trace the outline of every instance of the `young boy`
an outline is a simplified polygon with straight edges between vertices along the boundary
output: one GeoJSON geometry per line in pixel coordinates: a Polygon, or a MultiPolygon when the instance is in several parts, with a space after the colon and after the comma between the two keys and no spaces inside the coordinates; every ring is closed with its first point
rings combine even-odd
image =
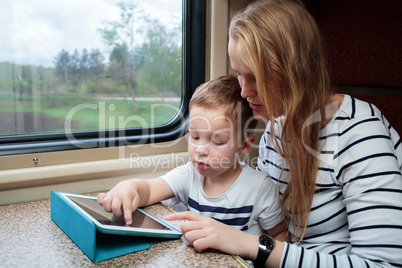
{"type": "Polygon", "coordinates": [[[239,161],[239,156],[247,154],[251,149],[255,139],[252,133],[257,123],[247,102],[240,94],[241,90],[237,78],[231,75],[227,75],[203,84],[197,88],[190,102],[189,131],[188,151],[191,161],[185,165],[177,167],[160,178],[147,180],[135,179],[122,182],[118,184],[106,194],[98,194],[98,202],[108,211],[119,217],[123,214],[127,225],[132,223],[132,212],[138,207],[147,206],[175,196],[187,206],[188,210],[210,217],[244,231],[258,235],[265,231],[273,237],[285,231],[285,226],[282,222],[280,207],[274,184],[266,173],[258,171],[239,161]]]}

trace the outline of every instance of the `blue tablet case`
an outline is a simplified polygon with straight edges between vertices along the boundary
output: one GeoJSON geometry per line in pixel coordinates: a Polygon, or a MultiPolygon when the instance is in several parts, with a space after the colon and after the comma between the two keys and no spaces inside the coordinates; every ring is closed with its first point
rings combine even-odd
{"type": "Polygon", "coordinates": [[[97,230],[94,223],[80,211],[61,196],[59,192],[51,191],[51,218],[71,239],[94,263],[115,257],[142,250],[150,248],[152,244],[150,244],[139,237],[131,236],[104,234],[97,230]]]}

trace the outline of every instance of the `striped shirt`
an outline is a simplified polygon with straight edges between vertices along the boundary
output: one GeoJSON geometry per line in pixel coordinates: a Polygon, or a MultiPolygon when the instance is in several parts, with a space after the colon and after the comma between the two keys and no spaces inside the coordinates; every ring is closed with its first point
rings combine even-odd
{"type": "MultiPolygon", "coordinates": [[[[374,105],[361,101],[346,95],[337,113],[320,133],[320,152],[310,152],[320,159],[320,163],[312,206],[309,214],[307,230],[301,246],[286,243],[281,262],[282,267],[355,267],[402,266],[402,178],[401,174],[402,158],[402,149],[400,137],[374,105]]],[[[278,184],[279,194],[283,193],[290,179],[290,172],[285,162],[283,176],[278,180],[283,165],[280,157],[275,150],[269,133],[270,125],[268,123],[265,134],[261,138],[258,164],[257,169],[268,172],[274,182],[278,184]]],[[[281,134],[280,120],[275,121],[276,138],[281,134]]]]}
{"type": "Polygon", "coordinates": [[[258,235],[264,230],[268,230],[274,227],[282,221],[279,200],[277,196],[275,184],[271,181],[266,173],[258,171],[242,163],[242,169],[241,173],[233,185],[225,193],[218,197],[213,197],[207,196],[203,190],[203,185],[204,177],[198,173],[193,164],[190,162],[185,165],[177,167],[162,177],[168,184],[176,198],[185,205],[189,210],[214,219],[221,222],[247,232],[258,235]]]}

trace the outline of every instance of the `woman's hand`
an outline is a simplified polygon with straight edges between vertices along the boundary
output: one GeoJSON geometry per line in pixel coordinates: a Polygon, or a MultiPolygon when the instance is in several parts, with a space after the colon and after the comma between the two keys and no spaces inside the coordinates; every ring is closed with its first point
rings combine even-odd
{"type": "Polygon", "coordinates": [[[219,222],[213,219],[191,212],[184,212],[167,216],[166,219],[170,221],[177,220],[187,220],[181,224],[181,229],[186,240],[199,252],[203,251],[209,248],[216,249],[229,254],[238,255],[244,258],[255,260],[258,250],[258,236],[249,234],[219,222]]]}
{"type": "Polygon", "coordinates": [[[98,194],[97,198],[97,202],[108,212],[112,212],[115,217],[121,217],[123,214],[126,224],[129,225],[132,223],[132,214],[137,208],[140,202],[140,196],[136,189],[136,184],[134,180],[127,180],[119,183],[112,189],[107,193],[102,193],[98,194]]]}

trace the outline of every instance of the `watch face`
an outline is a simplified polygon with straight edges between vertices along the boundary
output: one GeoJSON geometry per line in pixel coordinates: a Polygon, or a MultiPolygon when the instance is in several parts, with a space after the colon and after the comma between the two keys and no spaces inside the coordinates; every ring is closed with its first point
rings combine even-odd
{"type": "Polygon", "coordinates": [[[262,246],[266,247],[266,249],[273,249],[275,245],[275,240],[270,236],[266,234],[261,234],[259,238],[259,244],[262,246]]]}

